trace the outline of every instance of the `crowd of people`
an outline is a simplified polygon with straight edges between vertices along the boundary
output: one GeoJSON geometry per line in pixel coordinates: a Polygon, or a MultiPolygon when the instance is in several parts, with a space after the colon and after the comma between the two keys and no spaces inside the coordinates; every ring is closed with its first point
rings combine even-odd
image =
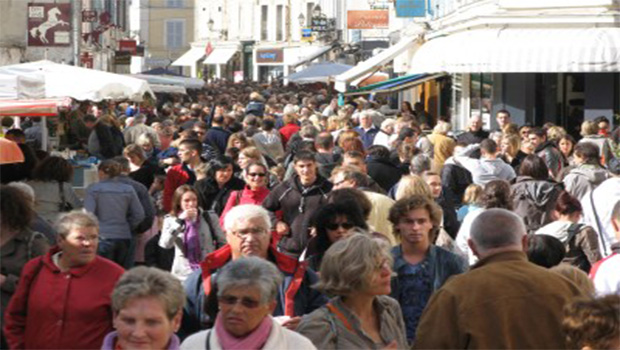
{"type": "Polygon", "coordinates": [[[64,125],[65,140],[72,150],[98,157],[98,179],[79,196],[72,184],[74,168],[66,158],[40,150],[40,119],[22,120],[18,129],[11,118],[2,120],[2,136],[19,144],[26,162],[0,166],[0,285],[2,301],[2,349],[394,349],[521,348],[620,349],[620,127],[612,131],[606,118],[583,122],[579,142],[559,125],[515,125],[506,109],[496,113],[497,130],[486,131],[480,117],[472,117],[463,133],[453,131],[450,121],[428,115],[420,102],[391,109],[387,100],[368,101],[362,98],[340,101],[326,90],[213,82],[190,100],[161,101],[157,107],[130,103],[80,104],[64,125]]]}

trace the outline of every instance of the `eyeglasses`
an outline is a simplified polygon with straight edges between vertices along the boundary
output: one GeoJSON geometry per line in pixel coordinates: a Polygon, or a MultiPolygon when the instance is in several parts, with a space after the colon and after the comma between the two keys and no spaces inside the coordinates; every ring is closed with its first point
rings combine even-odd
{"type": "Polygon", "coordinates": [[[258,307],[260,304],[260,302],[246,297],[239,298],[234,296],[225,295],[218,298],[218,301],[222,304],[229,306],[233,306],[239,303],[244,307],[249,309],[253,309],[258,307]]]}
{"type": "Polygon", "coordinates": [[[355,226],[351,223],[347,222],[343,223],[333,223],[326,225],[326,228],[329,230],[336,230],[341,227],[342,228],[348,230],[354,227],[355,226]]]}
{"type": "Polygon", "coordinates": [[[240,231],[232,231],[232,234],[242,239],[245,239],[250,236],[258,236],[263,234],[267,231],[266,230],[262,228],[251,228],[240,231]]]}
{"type": "Polygon", "coordinates": [[[257,177],[255,176],[261,177],[265,177],[266,175],[266,173],[248,173],[248,176],[251,177],[257,177]]]}

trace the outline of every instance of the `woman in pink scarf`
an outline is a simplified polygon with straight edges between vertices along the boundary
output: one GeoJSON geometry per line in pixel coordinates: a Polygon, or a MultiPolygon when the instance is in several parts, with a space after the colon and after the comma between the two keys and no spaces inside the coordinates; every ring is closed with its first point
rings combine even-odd
{"type": "MultiPolygon", "coordinates": [[[[316,349],[308,339],[281,326],[271,315],[276,305],[276,299],[278,288],[282,283],[283,277],[277,268],[267,260],[256,257],[243,257],[228,263],[217,275],[217,283],[219,311],[213,329],[202,331],[187,338],[181,345],[181,349],[217,349],[230,350],[287,349],[304,350],[316,349]]],[[[236,235],[253,235],[255,232],[235,232],[236,235]]]]}
{"type": "Polygon", "coordinates": [[[246,185],[243,190],[232,191],[229,197],[225,207],[220,217],[220,226],[224,228],[224,219],[229,210],[238,205],[245,204],[252,204],[261,205],[264,200],[270,192],[268,188],[267,189],[269,172],[267,168],[263,163],[257,162],[250,162],[243,172],[246,185]]]}

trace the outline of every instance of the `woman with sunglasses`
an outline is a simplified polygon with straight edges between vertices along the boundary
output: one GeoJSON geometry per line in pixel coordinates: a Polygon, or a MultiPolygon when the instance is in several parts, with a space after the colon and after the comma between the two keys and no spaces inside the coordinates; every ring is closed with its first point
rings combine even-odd
{"type": "Polygon", "coordinates": [[[314,271],[319,272],[322,260],[325,253],[333,243],[349,236],[356,228],[368,230],[368,226],[364,219],[361,207],[354,202],[348,201],[329,204],[317,210],[311,222],[314,229],[315,235],[310,241],[306,251],[308,264],[314,271]]]}
{"type": "Polygon", "coordinates": [[[276,299],[283,277],[280,271],[271,263],[264,259],[256,257],[243,257],[226,264],[217,276],[217,293],[219,312],[215,320],[215,325],[212,329],[199,332],[187,338],[181,345],[181,349],[275,349],[315,349],[311,342],[302,336],[281,326],[271,315],[277,303],[276,299]]]}
{"type": "Polygon", "coordinates": [[[261,205],[264,200],[270,192],[267,186],[269,173],[267,168],[263,163],[254,161],[249,163],[248,164],[243,172],[243,176],[246,184],[242,190],[232,191],[228,199],[220,217],[220,226],[224,228],[224,218],[230,209],[241,204],[250,204],[261,205]]]}

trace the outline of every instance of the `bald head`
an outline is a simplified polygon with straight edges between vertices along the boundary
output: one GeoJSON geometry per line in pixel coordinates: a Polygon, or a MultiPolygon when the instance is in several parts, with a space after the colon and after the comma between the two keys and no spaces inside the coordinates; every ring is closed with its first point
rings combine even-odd
{"type": "Polygon", "coordinates": [[[521,217],[510,211],[503,209],[496,208],[486,210],[477,217],[473,222],[471,228],[471,237],[469,241],[470,246],[476,255],[480,258],[490,255],[496,252],[508,250],[514,250],[523,251],[523,238],[526,234],[526,228],[521,217]]]}

